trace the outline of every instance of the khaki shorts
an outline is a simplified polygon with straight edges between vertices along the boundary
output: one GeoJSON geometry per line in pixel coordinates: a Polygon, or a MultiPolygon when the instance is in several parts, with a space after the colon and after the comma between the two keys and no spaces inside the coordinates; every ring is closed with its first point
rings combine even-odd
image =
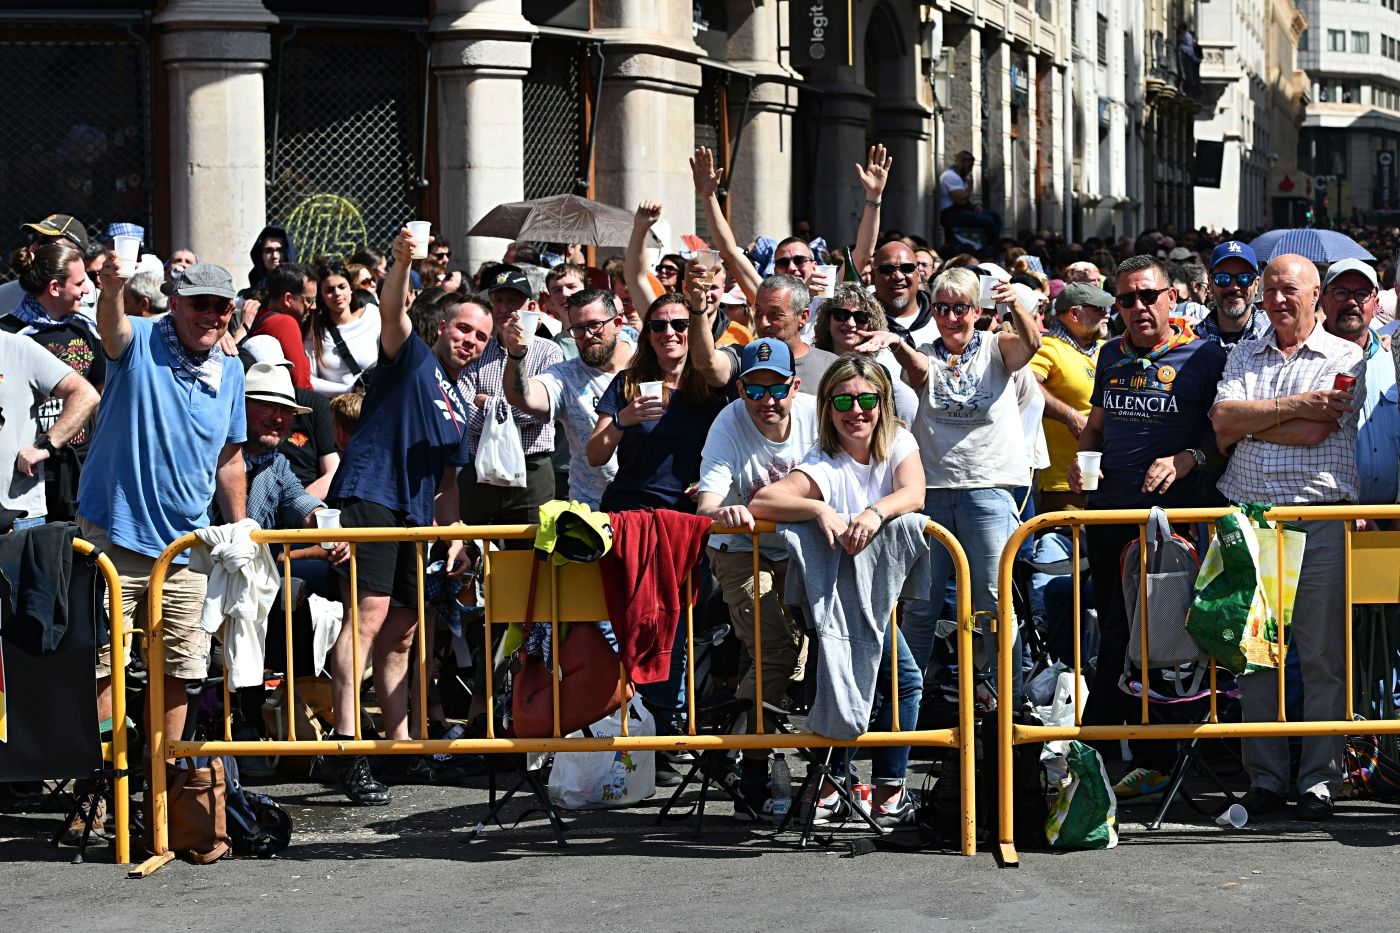
{"type": "MultiPolygon", "coordinates": [[[[173,565],[163,588],[163,653],[165,674],[183,680],[197,680],[207,676],[212,637],[200,625],[208,578],[181,565],[173,565]]],[[[134,628],[139,609],[145,605],[155,559],[113,544],[104,530],[79,515],[78,520],[80,536],[104,552],[114,564],[122,587],[124,629],[134,628]]],[[[108,677],[111,672],[111,647],[107,644],[98,651],[97,677],[108,677]]],[[[129,644],[125,660],[129,660],[129,644]]]]}

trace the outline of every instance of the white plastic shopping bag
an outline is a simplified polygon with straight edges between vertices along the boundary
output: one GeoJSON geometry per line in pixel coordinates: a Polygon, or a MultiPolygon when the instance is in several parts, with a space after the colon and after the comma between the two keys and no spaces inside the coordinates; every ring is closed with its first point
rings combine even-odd
{"type": "MultiPolygon", "coordinates": [[[[652,797],[656,790],[655,751],[617,750],[612,751],[559,753],[555,755],[548,786],[550,798],[557,806],[572,809],[625,807],[652,797]]],[[[655,719],[635,695],[630,704],[629,736],[652,736],[656,734],[655,719]]],[[[620,710],[592,725],[589,730],[595,736],[615,736],[621,733],[620,710]]],[[[582,737],[583,732],[574,732],[569,738],[582,737]]]]}
{"type": "Polygon", "coordinates": [[[490,485],[519,488],[526,488],[526,465],[521,436],[508,404],[503,397],[494,397],[487,402],[484,422],[478,445],[475,465],[479,482],[490,485]]]}

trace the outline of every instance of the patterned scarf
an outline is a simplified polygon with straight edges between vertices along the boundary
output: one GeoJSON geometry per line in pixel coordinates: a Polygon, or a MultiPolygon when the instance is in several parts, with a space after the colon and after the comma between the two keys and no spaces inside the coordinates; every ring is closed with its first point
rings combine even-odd
{"type": "Polygon", "coordinates": [[[964,393],[968,390],[963,366],[972,362],[977,356],[983,335],[983,331],[975,330],[968,344],[959,354],[952,354],[945,345],[942,337],[937,338],[932,345],[937,358],[947,364],[949,371],[949,377],[946,382],[951,391],[964,393]]]}
{"type": "Polygon", "coordinates": [[[1093,360],[1097,355],[1099,348],[1099,343],[1096,339],[1088,349],[1084,348],[1076,338],[1065,327],[1062,322],[1056,319],[1047,335],[1057,338],[1078,351],[1088,359],[1093,360]]]}
{"type": "Polygon", "coordinates": [[[1175,348],[1185,345],[1197,339],[1189,323],[1185,319],[1170,318],[1167,337],[1149,352],[1140,355],[1124,335],[1120,340],[1123,357],[1108,368],[1127,367],[1137,367],[1144,371],[1150,368],[1159,359],[1175,348]]]}
{"type": "Polygon", "coordinates": [[[220,389],[224,362],[222,351],[216,346],[202,354],[196,354],[188,350],[180,341],[174,327],[171,316],[167,314],[158,321],[156,325],[173,362],[176,372],[183,372],[195,381],[204,385],[217,395],[220,389]]]}
{"type": "Polygon", "coordinates": [[[25,294],[24,298],[12,313],[15,317],[24,322],[31,331],[63,326],[64,321],[52,318],[33,295],[25,294]]]}

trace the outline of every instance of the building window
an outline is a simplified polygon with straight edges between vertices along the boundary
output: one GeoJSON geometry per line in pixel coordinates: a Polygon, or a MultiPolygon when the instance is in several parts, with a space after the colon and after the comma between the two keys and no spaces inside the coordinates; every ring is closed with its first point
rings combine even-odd
{"type": "Polygon", "coordinates": [[[1361,32],[1353,31],[1351,34],[1351,52],[1358,53],[1368,54],[1370,50],[1369,47],[1369,40],[1370,34],[1367,32],[1361,32]]]}
{"type": "Polygon", "coordinates": [[[1108,66],[1108,52],[1107,48],[1108,28],[1108,18],[1103,14],[1097,14],[1097,61],[1099,65],[1108,66]]]}
{"type": "Polygon", "coordinates": [[[1298,51],[1308,51],[1308,30],[1305,29],[1299,36],[1298,47],[1298,51]]]}
{"type": "Polygon", "coordinates": [[[1346,49],[1346,33],[1342,30],[1328,30],[1328,51],[1339,52],[1344,52],[1346,49]]]}

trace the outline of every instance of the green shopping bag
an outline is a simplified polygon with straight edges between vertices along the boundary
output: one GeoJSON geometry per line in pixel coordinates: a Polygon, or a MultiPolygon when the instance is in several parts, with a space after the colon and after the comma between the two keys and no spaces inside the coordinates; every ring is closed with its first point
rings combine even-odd
{"type": "Polygon", "coordinates": [[[1201,566],[1186,623],[1186,630],[1217,663],[1233,672],[1244,673],[1246,661],[1241,647],[1247,629],[1251,627],[1251,616],[1268,614],[1258,573],[1259,555],[1258,541],[1251,524],[1243,512],[1236,510],[1219,517],[1215,523],[1215,534],[1201,566]]]}
{"type": "Polygon", "coordinates": [[[1088,850],[1114,848],[1119,841],[1116,826],[1116,797],[1100,756],[1092,747],[1077,741],[1068,741],[1066,756],[1069,776],[1050,811],[1045,827],[1048,844],[1055,848],[1088,850]]]}

